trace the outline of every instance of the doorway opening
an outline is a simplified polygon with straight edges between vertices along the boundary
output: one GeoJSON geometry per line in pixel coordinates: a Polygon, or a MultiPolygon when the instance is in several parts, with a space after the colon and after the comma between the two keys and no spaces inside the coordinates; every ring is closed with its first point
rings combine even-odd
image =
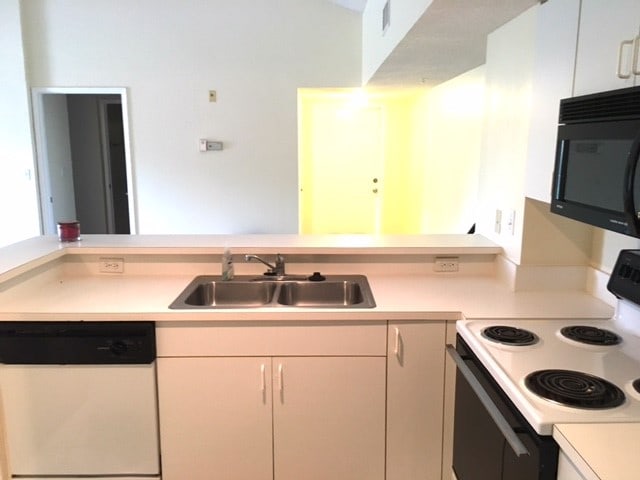
{"type": "Polygon", "coordinates": [[[136,228],[133,183],[129,139],[126,88],[35,88],[32,93],[42,234],[56,234],[57,222],[75,220],[80,221],[82,234],[128,234],[137,232],[136,228]]]}

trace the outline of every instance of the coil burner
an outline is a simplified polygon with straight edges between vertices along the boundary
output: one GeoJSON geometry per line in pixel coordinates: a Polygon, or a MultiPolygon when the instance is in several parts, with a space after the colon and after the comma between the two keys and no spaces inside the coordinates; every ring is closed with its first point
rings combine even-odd
{"type": "Polygon", "coordinates": [[[581,372],[568,370],[540,370],[527,375],[525,382],[528,389],[539,396],[556,403],[567,406],[586,409],[605,409],[617,407],[624,403],[625,396],[621,389],[604,379],[581,372]]]}
{"type": "Polygon", "coordinates": [[[482,330],[482,335],[489,340],[508,345],[519,346],[523,346],[532,345],[538,342],[538,337],[531,331],[510,326],[497,325],[488,327],[482,330]]]}
{"type": "Polygon", "coordinates": [[[560,333],[565,337],[577,342],[592,345],[605,346],[621,344],[622,339],[615,333],[605,329],[589,326],[576,325],[562,328],[560,333]]]}

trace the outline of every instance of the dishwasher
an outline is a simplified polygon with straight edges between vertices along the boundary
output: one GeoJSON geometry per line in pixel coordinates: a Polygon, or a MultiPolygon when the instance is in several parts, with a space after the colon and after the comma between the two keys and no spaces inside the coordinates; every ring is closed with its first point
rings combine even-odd
{"type": "Polygon", "coordinates": [[[5,477],[25,479],[65,479],[82,478],[105,479],[160,479],[160,471],[156,371],[155,327],[153,322],[80,321],[66,322],[20,322],[0,322],[0,402],[4,450],[0,456],[5,477]]]}

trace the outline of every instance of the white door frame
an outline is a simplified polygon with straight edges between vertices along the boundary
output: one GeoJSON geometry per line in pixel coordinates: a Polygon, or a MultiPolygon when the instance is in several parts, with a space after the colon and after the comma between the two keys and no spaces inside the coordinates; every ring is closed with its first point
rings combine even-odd
{"type": "Polygon", "coordinates": [[[127,181],[130,228],[131,234],[137,234],[137,213],[134,174],[130,142],[129,118],[127,89],[118,87],[35,87],[31,89],[36,154],[36,169],[38,181],[38,191],[41,213],[41,229],[44,234],[56,233],[47,231],[46,225],[55,225],[51,204],[48,200],[51,194],[49,182],[49,173],[47,151],[45,143],[46,129],[44,118],[43,96],[47,94],[79,94],[102,95],[119,95],[121,99],[122,109],[127,181]]]}

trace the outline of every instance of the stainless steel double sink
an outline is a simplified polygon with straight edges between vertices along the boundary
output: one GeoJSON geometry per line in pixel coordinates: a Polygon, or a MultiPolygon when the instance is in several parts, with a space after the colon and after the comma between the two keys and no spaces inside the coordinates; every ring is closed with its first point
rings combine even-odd
{"type": "Polygon", "coordinates": [[[328,275],[319,281],[308,279],[317,277],[289,276],[272,277],[265,275],[261,276],[237,276],[232,280],[224,281],[221,276],[197,276],[189,284],[171,304],[170,309],[216,309],[284,307],[331,308],[372,308],[376,306],[367,278],[362,275],[328,275]]]}

